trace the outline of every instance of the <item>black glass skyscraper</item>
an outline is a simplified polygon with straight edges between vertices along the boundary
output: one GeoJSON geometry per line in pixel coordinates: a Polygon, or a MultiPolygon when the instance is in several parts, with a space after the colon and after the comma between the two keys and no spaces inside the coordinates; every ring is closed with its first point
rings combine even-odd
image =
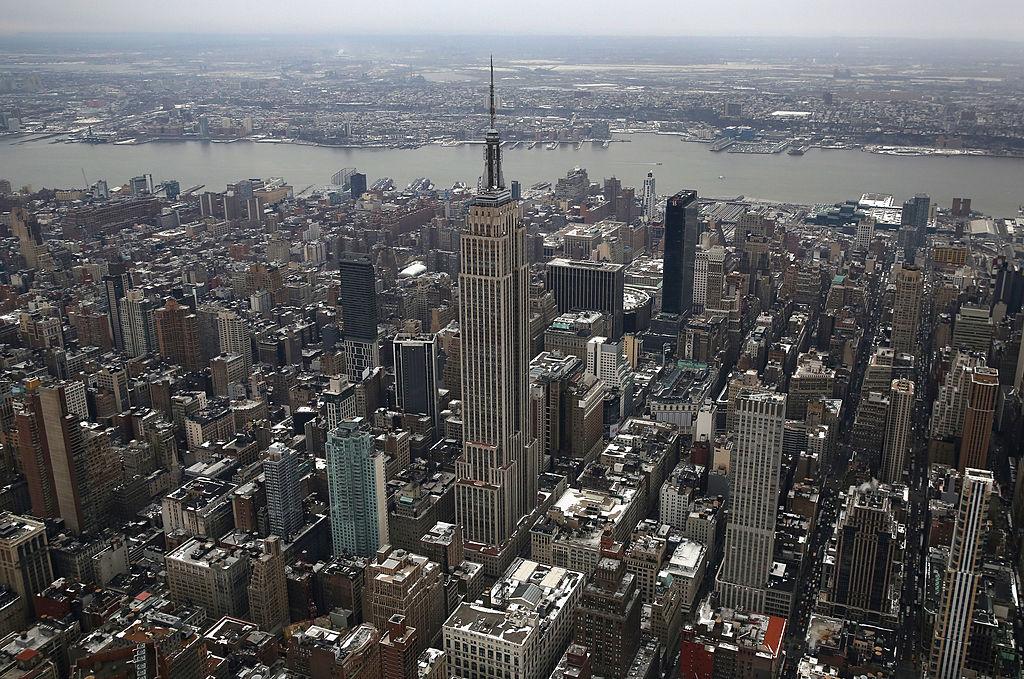
{"type": "Polygon", "coordinates": [[[124,340],[122,330],[120,308],[120,302],[125,296],[127,290],[133,287],[132,272],[127,270],[122,262],[111,266],[110,272],[103,277],[105,299],[107,307],[108,322],[113,343],[115,349],[124,350],[124,340]]]}
{"type": "Polygon", "coordinates": [[[356,172],[349,178],[350,186],[351,196],[354,200],[360,198],[367,189],[367,179],[365,174],[356,172]]]}
{"type": "Polygon", "coordinates": [[[349,340],[375,342],[377,338],[378,313],[376,291],[374,266],[369,256],[362,254],[346,253],[341,256],[339,264],[341,281],[339,298],[344,326],[344,339],[349,340]]]}
{"type": "Polygon", "coordinates": [[[439,358],[437,344],[434,335],[428,334],[413,335],[399,334],[394,338],[393,349],[395,376],[395,392],[398,409],[402,412],[429,416],[435,429],[434,436],[439,435],[440,427],[438,393],[439,358]]]}
{"type": "Polygon", "coordinates": [[[913,261],[917,248],[923,244],[930,214],[930,197],[926,194],[918,194],[903,203],[899,236],[900,245],[904,250],[904,256],[907,261],[913,261]]]}
{"type": "Polygon", "coordinates": [[[616,341],[620,339],[623,331],[624,301],[624,265],[607,262],[577,261],[556,258],[548,263],[546,279],[547,289],[553,292],[559,312],[576,311],[597,311],[607,315],[610,322],[611,340],[616,341]]]}
{"type": "Polygon", "coordinates": [[[683,190],[668,199],[666,207],[664,227],[664,244],[662,306],[662,313],[682,315],[688,314],[692,310],[694,274],[699,233],[697,202],[697,193],[693,190],[683,190]]]}

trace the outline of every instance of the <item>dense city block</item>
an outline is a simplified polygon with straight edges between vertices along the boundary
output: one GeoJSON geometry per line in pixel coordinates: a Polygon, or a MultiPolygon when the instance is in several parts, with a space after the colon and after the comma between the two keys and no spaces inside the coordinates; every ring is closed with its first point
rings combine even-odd
{"type": "MultiPolygon", "coordinates": [[[[812,146],[875,146],[875,151],[1013,155],[1024,150],[1020,78],[1006,85],[1004,61],[980,63],[973,79],[863,60],[839,71],[805,60],[762,70],[718,65],[660,70],[658,41],[637,64],[579,71],[519,60],[488,63],[455,50],[425,78],[411,74],[430,53],[385,67],[357,52],[324,56],[314,41],[283,61],[281,47],[219,61],[148,51],[148,77],[96,49],[81,58],[92,68],[53,69],[55,53],[9,50],[0,64],[0,187],[0,679],[784,679],[1014,679],[1022,676],[1020,608],[1024,514],[1024,218],[973,207],[969,180],[958,196],[879,193],[882,187],[849,186],[846,200],[806,204],[715,195],[715,186],[667,186],[653,165],[638,184],[553,164],[548,181],[521,183],[504,161],[520,144],[612,144],[630,130],[670,132],[709,143],[708,152],[803,153],[812,146]],[[214,147],[217,142],[389,146],[474,143],[481,153],[459,183],[403,182],[347,166],[313,186],[293,186],[286,170],[268,176],[243,165],[226,187],[145,167],[52,188],[22,187],[2,156],[13,144],[135,145],[163,140],[214,147]]],[[[628,60],[629,42],[612,42],[606,60],[628,60]]],[[[900,65],[904,53],[877,49],[900,65]]]]}

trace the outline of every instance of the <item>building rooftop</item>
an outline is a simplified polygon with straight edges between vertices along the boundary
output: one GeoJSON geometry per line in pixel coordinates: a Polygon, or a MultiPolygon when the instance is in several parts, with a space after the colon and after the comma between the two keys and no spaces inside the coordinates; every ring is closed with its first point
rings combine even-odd
{"type": "Polygon", "coordinates": [[[444,651],[434,648],[428,648],[417,658],[417,672],[418,676],[429,676],[434,667],[445,661],[445,655],[444,651]]]}
{"type": "Polygon", "coordinates": [[[440,566],[423,556],[387,545],[378,549],[373,562],[369,564],[367,576],[380,583],[403,586],[410,580],[418,579],[440,566]]]}
{"type": "Polygon", "coordinates": [[[165,499],[180,503],[185,510],[197,511],[203,509],[234,489],[233,484],[212,478],[200,477],[191,480],[166,495],[165,499]]]}
{"type": "Polygon", "coordinates": [[[457,531],[457,526],[453,524],[438,521],[421,537],[421,542],[425,542],[443,546],[447,546],[451,544],[455,538],[457,531]]]}
{"type": "Polygon", "coordinates": [[[572,529],[572,533],[576,538],[588,533],[596,540],[604,526],[618,523],[628,511],[638,491],[633,487],[618,487],[603,491],[595,489],[569,487],[557,500],[549,513],[560,525],[572,529]]]}
{"type": "Polygon", "coordinates": [[[16,542],[26,537],[45,530],[44,524],[31,518],[24,517],[8,512],[4,512],[0,514],[0,542],[16,542]]]}
{"type": "Polygon", "coordinates": [[[700,542],[687,538],[683,538],[671,555],[665,570],[671,575],[678,575],[683,577],[692,578],[697,574],[706,558],[707,549],[705,545],[700,542]]]}
{"type": "Polygon", "coordinates": [[[742,612],[725,608],[713,609],[706,599],[697,611],[697,619],[694,626],[699,638],[707,643],[727,644],[737,648],[746,648],[753,652],[766,657],[776,658],[783,652],[782,641],[787,623],[784,618],[742,612]]]}
{"type": "Polygon", "coordinates": [[[661,371],[651,385],[651,399],[663,402],[669,401],[678,402],[701,403],[709,396],[714,378],[706,364],[681,360],[661,371]]]}
{"type": "Polygon", "coordinates": [[[180,561],[191,565],[209,568],[220,568],[224,569],[231,568],[239,561],[240,557],[233,552],[219,547],[212,541],[205,542],[197,539],[190,539],[182,544],[176,549],[167,554],[167,559],[180,561]]]}
{"type": "Polygon", "coordinates": [[[445,629],[454,628],[474,635],[492,638],[508,644],[524,646],[535,636],[543,635],[554,619],[563,613],[565,607],[575,601],[583,585],[584,576],[580,573],[519,558],[512,565],[503,577],[491,589],[488,605],[482,602],[461,604],[445,624],[445,629]]]}

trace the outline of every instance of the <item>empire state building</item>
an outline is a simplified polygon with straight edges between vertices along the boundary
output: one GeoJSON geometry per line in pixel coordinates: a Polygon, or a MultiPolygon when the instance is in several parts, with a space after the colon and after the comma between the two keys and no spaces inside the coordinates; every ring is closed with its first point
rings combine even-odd
{"type": "Polygon", "coordinates": [[[495,127],[494,79],[491,60],[490,126],[486,134],[485,171],[478,194],[470,203],[466,231],[461,238],[461,268],[459,283],[462,359],[463,425],[464,441],[462,454],[457,463],[456,512],[465,536],[468,557],[485,564],[485,572],[496,577],[519,551],[520,541],[528,530],[525,520],[536,508],[540,457],[530,434],[527,415],[529,358],[528,323],[528,268],[520,207],[505,186],[501,170],[500,136],[495,127]]]}

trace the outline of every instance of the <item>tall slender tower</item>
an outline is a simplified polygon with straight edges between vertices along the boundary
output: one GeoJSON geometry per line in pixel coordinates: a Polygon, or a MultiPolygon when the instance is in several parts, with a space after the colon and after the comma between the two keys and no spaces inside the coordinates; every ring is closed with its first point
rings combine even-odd
{"type": "Polygon", "coordinates": [[[899,234],[899,242],[904,251],[904,259],[913,263],[918,248],[924,243],[925,236],[930,214],[930,197],[926,194],[916,194],[914,197],[904,202],[901,217],[901,224],[899,234]]]}
{"type": "Polygon", "coordinates": [[[18,446],[22,471],[26,478],[33,515],[39,519],[60,517],[60,511],[47,438],[44,415],[40,395],[36,392],[30,392],[26,397],[21,411],[15,414],[18,446]]]}
{"type": "Polygon", "coordinates": [[[466,231],[461,239],[461,271],[459,279],[464,437],[463,453],[457,464],[456,510],[466,538],[467,556],[484,561],[487,572],[496,575],[516,556],[513,540],[519,520],[535,508],[539,465],[528,424],[528,269],[525,250],[525,229],[520,220],[520,208],[505,187],[501,171],[500,138],[495,126],[495,115],[492,59],[490,107],[491,125],[486,134],[485,171],[479,193],[470,205],[466,231]]]}
{"type": "Polygon", "coordinates": [[[917,339],[923,289],[923,279],[921,269],[910,264],[905,263],[894,266],[892,274],[895,284],[895,292],[892,316],[892,343],[895,351],[912,354],[916,353],[917,339]]]}
{"type": "Polygon", "coordinates": [[[687,315],[691,312],[693,303],[693,285],[699,234],[699,218],[696,190],[683,190],[669,198],[666,204],[664,231],[663,280],[662,309],[663,313],[687,315]]]}
{"type": "Polygon", "coordinates": [[[76,418],[68,412],[63,384],[39,389],[40,408],[52,466],[52,474],[60,515],[71,532],[77,535],[96,527],[88,524],[80,494],[84,475],[81,460],[85,446],[82,433],[76,418]]]}
{"type": "Polygon", "coordinates": [[[252,351],[249,331],[244,322],[235,311],[220,311],[217,316],[217,328],[220,351],[224,353],[233,353],[242,357],[247,373],[251,372],[252,364],[252,351]]]}
{"type": "Polygon", "coordinates": [[[910,442],[911,422],[915,400],[914,383],[906,379],[896,379],[891,382],[889,409],[884,440],[881,469],[881,479],[888,483],[901,483],[907,452],[910,442]]]}
{"type": "Polygon", "coordinates": [[[957,351],[947,372],[937,398],[932,404],[930,431],[931,438],[952,438],[960,436],[963,430],[972,375],[975,369],[985,365],[985,360],[980,355],[964,351],[957,351]]]}
{"type": "Polygon", "coordinates": [[[154,323],[158,350],[161,356],[191,372],[200,369],[199,328],[198,318],[193,311],[173,298],[169,298],[164,307],[154,310],[154,323]]]}
{"type": "Polygon", "coordinates": [[[366,369],[378,366],[380,362],[378,343],[378,313],[375,266],[369,255],[353,253],[346,253],[338,261],[341,281],[339,299],[344,324],[343,345],[349,379],[358,381],[366,369]]]}
{"type": "Polygon", "coordinates": [[[768,579],[772,568],[779,492],[779,477],[783,448],[783,434],[786,416],[786,395],[769,392],[742,392],[737,400],[736,444],[730,466],[732,507],[726,531],[725,554],[716,582],[723,606],[755,613],[764,613],[768,579]]]}
{"type": "Polygon", "coordinates": [[[970,377],[958,465],[961,472],[968,468],[983,469],[988,468],[988,457],[995,410],[999,387],[999,374],[996,368],[977,366],[973,371],[970,377]]]}
{"type": "Polygon", "coordinates": [[[252,571],[248,586],[248,592],[250,619],[258,624],[262,630],[274,633],[290,623],[284,557],[282,551],[281,537],[271,536],[263,540],[263,554],[251,562],[252,571]]]}
{"type": "Polygon", "coordinates": [[[280,442],[275,442],[269,447],[263,466],[264,471],[270,531],[275,535],[286,541],[294,538],[302,527],[303,519],[303,509],[298,456],[297,452],[280,442]]]}
{"type": "Polygon", "coordinates": [[[120,300],[124,297],[127,290],[133,287],[133,279],[131,271],[122,271],[123,267],[119,267],[116,271],[103,276],[104,290],[109,326],[114,348],[118,350],[124,349],[120,311],[120,300]]]}
{"type": "Polygon", "coordinates": [[[936,622],[929,666],[929,679],[958,679],[962,677],[969,646],[973,614],[980,576],[978,561],[985,524],[985,518],[994,483],[992,471],[968,469],[964,473],[959,507],[944,580],[942,603],[936,622]]]}
{"type": "Polygon", "coordinates": [[[384,454],[374,447],[373,437],[362,418],[343,419],[328,435],[326,446],[327,471],[333,551],[335,555],[354,554],[360,556],[372,556],[380,546],[387,543],[389,535],[384,454]]]}
{"type": "Polygon", "coordinates": [[[655,185],[655,178],[652,171],[649,171],[643,183],[642,207],[644,220],[648,222],[652,221],[655,216],[657,199],[655,185]]]}
{"type": "Polygon", "coordinates": [[[441,436],[440,404],[438,396],[438,386],[440,359],[436,338],[431,334],[412,335],[408,334],[398,334],[393,341],[393,348],[395,375],[395,390],[398,409],[405,414],[411,413],[429,416],[434,429],[433,437],[441,436]]]}
{"type": "Polygon", "coordinates": [[[126,289],[125,295],[119,302],[119,311],[123,349],[129,356],[136,357],[142,356],[156,348],[156,334],[154,322],[154,304],[146,298],[144,290],[139,288],[126,289]]]}

